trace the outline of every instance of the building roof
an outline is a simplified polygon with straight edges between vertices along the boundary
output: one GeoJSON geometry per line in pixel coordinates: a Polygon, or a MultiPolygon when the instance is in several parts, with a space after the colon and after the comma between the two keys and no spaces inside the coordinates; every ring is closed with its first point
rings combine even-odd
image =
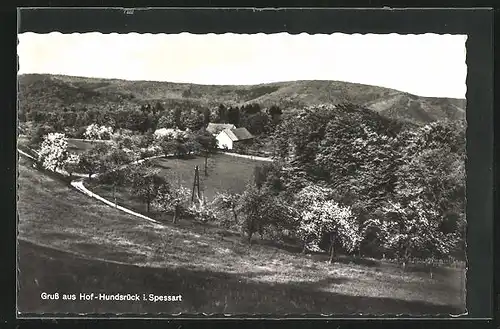
{"type": "Polygon", "coordinates": [[[233,129],[225,129],[223,132],[227,134],[228,136],[233,142],[236,141],[246,140],[254,138],[254,136],[245,128],[235,128],[233,129]]]}
{"type": "Polygon", "coordinates": [[[231,124],[210,123],[209,123],[206,129],[206,131],[207,131],[215,135],[226,129],[235,129],[236,127],[235,125],[231,124]]]}

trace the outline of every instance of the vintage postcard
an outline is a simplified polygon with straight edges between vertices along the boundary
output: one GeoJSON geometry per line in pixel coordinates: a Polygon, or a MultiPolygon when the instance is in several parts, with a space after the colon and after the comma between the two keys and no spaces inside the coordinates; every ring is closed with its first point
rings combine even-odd
{"type": "Polygon", "coordinates": [[[130,314],[197,315],[201,314],[298,316],[305,315],[458,315],[466,312],[466,75],[466,34],[293,34],[285,33],[225,34],[66,33],[19,33],[18,118],[18,314],[130,314]]]}

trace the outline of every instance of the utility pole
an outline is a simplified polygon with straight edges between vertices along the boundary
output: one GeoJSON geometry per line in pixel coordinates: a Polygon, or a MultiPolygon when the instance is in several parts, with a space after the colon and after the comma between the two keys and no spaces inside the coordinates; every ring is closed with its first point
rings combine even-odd
{"type": "Polygon", "coordinates": [[[114,183],[113,186],[113,195],[115,206],[116,209],[117,207],[117,202],[116,195],[115,190],[116,192],[116,187],[114,183]]]}
{"type": "Polygon", "coordinates": [[[197,191],[198,199],[202,198],[201,197],[200,191],[199,176],[199,168],[197,164],[195,167],[195,171],[193,187],[192,192],[192,202],[194,202],[195,190],[197,187],[197,191]]]}
{"type": "Polygon", "coordinates": [[[208,150],[205,150],[205,157],[204,168],[204,172],[205,176],[208,176],[208,154],[209,154],[208,150]]]}

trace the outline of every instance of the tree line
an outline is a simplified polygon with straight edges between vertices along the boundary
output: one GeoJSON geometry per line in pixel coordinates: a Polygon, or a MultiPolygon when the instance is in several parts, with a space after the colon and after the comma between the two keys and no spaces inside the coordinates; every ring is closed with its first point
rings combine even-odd
{"type": "Polygon", "coordinates": [[[162,128],[177,128],[181,130],[198,130],[204,127],[209,123],[232,123],[239,127],[246,127],[252,134],[257,135],[269,133],[276,125],[282,112],[279,107],[273,106],[268,109],[263,109],[257,104],[251,104],[239,106],[228,106],[221,104],[217,107],[194,106],[190,104],[167,106],[159,101],[153,104],[148,103],[135,107],[122,107],[114,108],[110,106],[101,108],[88,108],[84,106],[76,109],[65,107],[53,111],[47,110],[32,109],[20,111],[18,119],[22,122],[31,122],[34,129],[39,129],[39,137],[51,132],[64,132],[68,137],[77,138],[84,138],[86,127],[92,124],[109,126],[114,130],[123,130],[143,134],[162,128]]]}
{"type": "Polygon", "coordinates": [[[310,209],[310,224],[304,215],[297,225],[296,236],[310,230],[316,238],[313,249],[321,245],[354,251],[367,256],[380,257],[384,254],[407,262],[411,258],[453,258],[463,260],[465,256],[465,128],[462,122],[436,122],[423,126],[409,126],[353,104],[339,104],[335,106],[318,106],[304,109],[285,118],[273,136],[277,163],[263,175],[264,184],[270,194],[289,201],[304,192],[300,199],[311,200],[307,206],[300,203],[299,209],[310,209]],[[326,224],[332,216],[337,218],[334,223],[326,224]]]}

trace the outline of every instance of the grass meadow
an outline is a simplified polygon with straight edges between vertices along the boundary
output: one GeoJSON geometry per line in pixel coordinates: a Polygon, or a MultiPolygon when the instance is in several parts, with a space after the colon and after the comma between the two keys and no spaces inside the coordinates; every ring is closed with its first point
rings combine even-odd
{"type": "MultiPolygon", "coordinates": [[[[204,169],[204,157],[193,157],[184,159],[168,158],[162,158],[150,160],[160,172],[169,182],[175,186],[182,185],[190,190],[193,189],[195,166],[199,165],[200,191],[203,197],[208,201],[212,201],[217,192],[243,193],[246,184],[252,181],[255,166],[262,165],[262,161],[258,161],[221,154],[216,154],[209,158],[207,176],[205,176],[204,169]]],[[[128,187],[117,187],[114,194],[116,198],[116,203],[146,215],[146,204],[132,194],[128,187]]],[[[112,186],[99,183],[93,180],[85,182],[86,186],[94,192],[114,202],[112,186]]],[[[155,209],[151,207],[149,216],[165,217],[166,220],[171,218],[167,215],[155,213],[155,209]]]]}
{"type": "Polygon", "coordinates": [[[242,241],[237,232],[217,233],[217,228],[198,224],[186,220],[174,225],[167,223],[160,225],[144,221],[107,206],[78,192],[55,176],[49,176],[31,167],[30,161],[20,157],[18,191],[19,235],[18,308],[21,313],[57,312],[92,313],[159,313],[294,314],[410,314],[414,315],[459,313],[463,311],[464,299],[464,269],[443,268],[435,272],[432,278],[426,273],[417,269],[403,273],[398,266],[377,261],[359,263],[347,258],[333,265],[328,264],[326,255],[302,255],[295,250],[263,240],[251,246],[242,241]],[[46,301],[39,299],[42,292],[76,294],[83,292],[130,293],[165,295],[182,294],[182,302],[163,302],[59,301],[46,301]]]}
{"type": "Polygon", "coordinates": [[[96,141],[90,142],[90,141],[67,138],[68,146],[68,151],[72,152],[73,153],[80,154],[92,148],[95,144],[96,143],[105,143],[108,141],[96,141]]]}
{"type": "Polygon", "coordinates": [[[172,183],[179,183],[188,188],[192,188],[194,180],[194,169],[197,164],[199,166],[200,188],[203,195],[210,202],[217,192],[241,193],[244,191],[246,184],[252,181],[255,166],[264,164],[263,162],[221,154],[215,154],[208,159],[208,164],[207,177],[204,172],[204,163],[205,159],[202,157],[194,157],[190,159],[163,158],[152,160],[155,166],[161,169],[161,173],[172,183]]]}

